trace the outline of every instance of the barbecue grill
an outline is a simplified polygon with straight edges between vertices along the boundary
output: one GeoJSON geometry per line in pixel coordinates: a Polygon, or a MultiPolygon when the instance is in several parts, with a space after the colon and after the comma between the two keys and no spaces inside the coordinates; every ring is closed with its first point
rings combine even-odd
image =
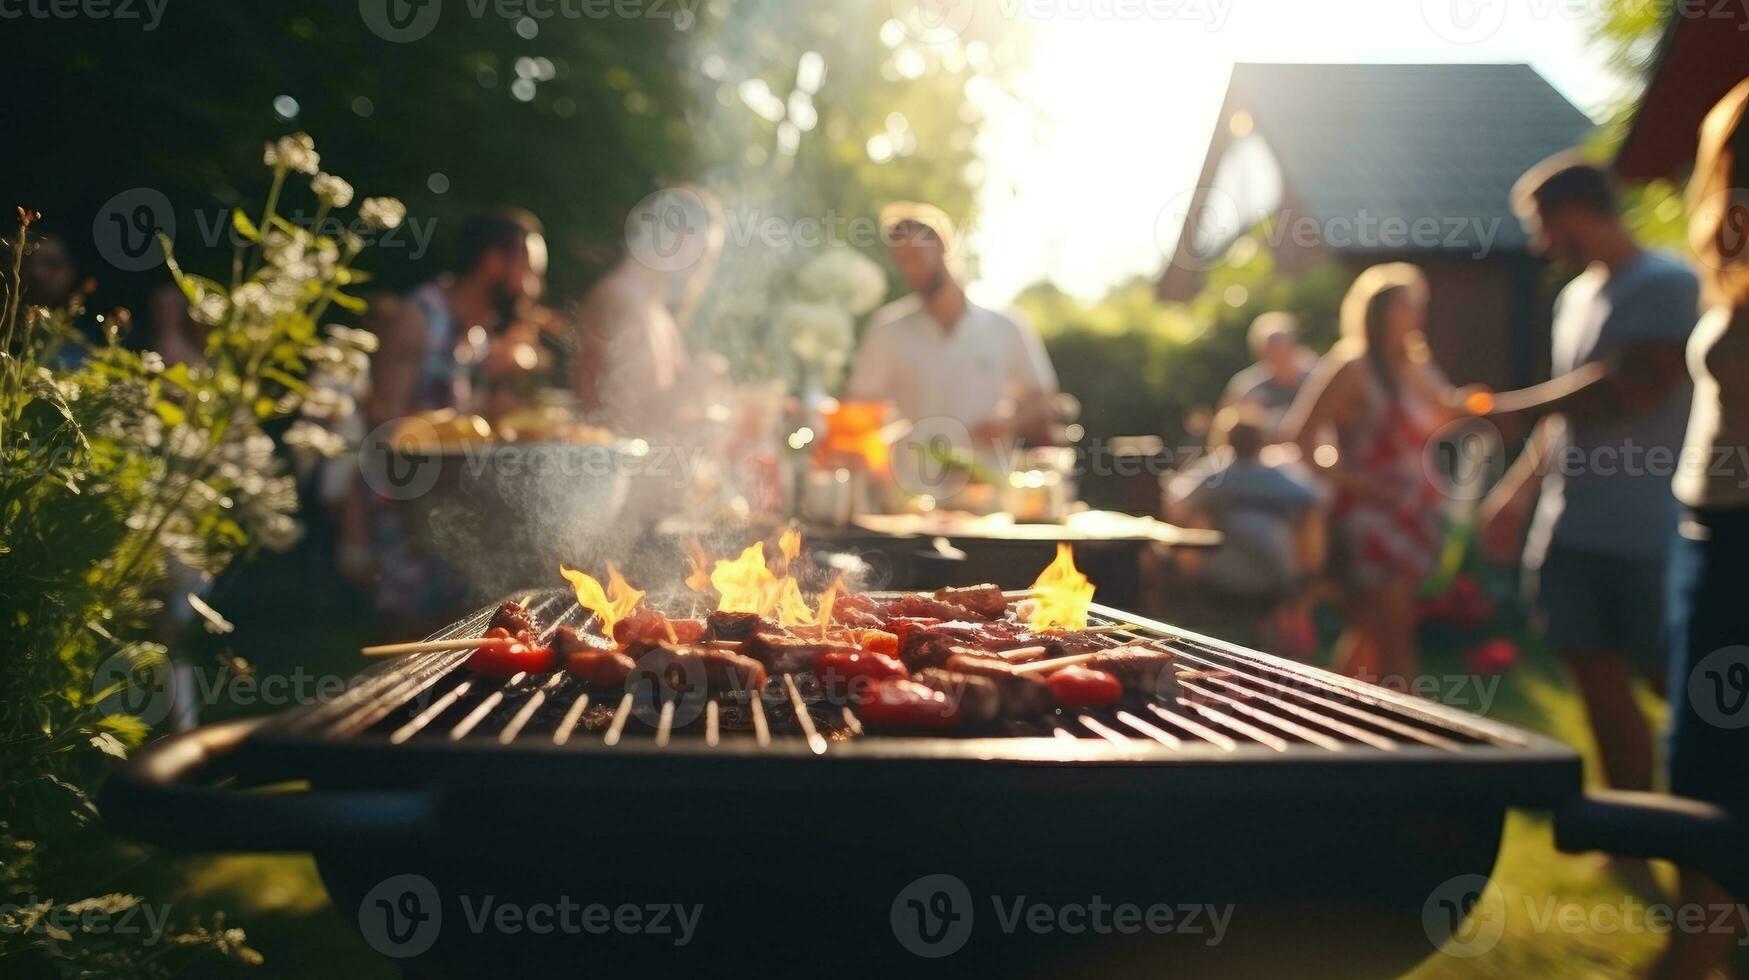
{"type": "MultiPolygon", "coordinates": [[[[1212,973],[1257,970],[1392,976],[1434,952],[1443,891],[1491,873],[1506,808],[1554,809],[1580,796],[1580,764],[1575,751],[1548,738],[1097,605],[1090,625],[1111,627],[1101,641],[1170,648],[1186,673],[1158,698],[1132,698],[1109,709],[1062,711],[974,737],[891,737],[865,733],[855,713],[794,678],[776,677],[761,695],[698,701],[587,694],[564,672],[490,681],[461,668],[466,652],[424,653],[366,671],[343,697],[261,721],[215,726],[167,739],[141,754],[111,783],[106,812],[123,831],[170,846],[202,850],[313,851],[338,906],[367,925],[374,888],[399,875],[420,875],[442,906],[442,928],[430,949],[405,961],[412,975],[467,975],[512,964],[579,971],[692,967],[727,974],[805,965],[841,972],[1212,973]],[[469,925],[486,895],[501,903],[701,903],[697,934],[684,949],[653,935],[538,935],[469,925]],[[1019,899],[1058,908],[1090,902],[1231,908],[1225,933],[1087,933],[1005,924],[998,908],[1019,899]],[[969,938],[948,957],[919,956],[899,937],[906,888],[945,874],[971,895],[969,938]],[[305,793],[245,790],[307,781],[305,793]]],[[[549,629],[587,619],[567,592],[535,593],[527,604],[549,629]]],[[[489,608],[436,635],[440,638],[481,635],[489,608]]],[[[919,916],[953,908],[917,904],[919,916]]]]}

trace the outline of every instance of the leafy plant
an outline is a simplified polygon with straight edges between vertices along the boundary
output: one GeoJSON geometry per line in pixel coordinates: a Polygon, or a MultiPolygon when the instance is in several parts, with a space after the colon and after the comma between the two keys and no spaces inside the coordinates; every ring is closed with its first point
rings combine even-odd
{"type": "MultiPolygon", "coordinates": [[[[299,450],[338,452],[338,440],[320,423],[351,410],[343,385],[367,365],[375,338],[351,328],[318,326],[332,307],[358,312],[363,303],[344,291],[365,278],[351,266],[366,242],[349,231],[332,238],[288,221],[278,211],[290,177],[308,174],[317,230],[354,197],[350,184],[321,171],[311,138],[297,133],[266,147],[272,186],[260,215],[233,214],[237,245],[226,282],[180,268],[168,238],[161,244],[192,321],[207,331],[200,363],[167,364],[159,354],[122,347],[125,311],[98,318],[103,336],[92,343],[73,327],[82,309],[24,308],[21,274],[37,215],[20,208],[18,233],[9,243],[0,333],[0,620],[9,640],[0,667],[0,899],[0,971],[165,974],[192,952],[217,951],[243,963],[260,960],[241,932],[215,921],[156,936],[93,928],[143,901],[109,889],[125,846],[102,833],[93,799],[107,763],[144,741],[151,727],[119,694],[161,684],[168,650],[155,633],[166,601],[187,603],[216,631],[229,626],[193,592],[168,597],[169,577],[208,583],[241,554],[290,546],[298,537],[295,483],[265,426],[283,427],[282,441],[299,450]]],[[[379,232],[399,225],[405,210],[393,199],[365,199],[358,212],[364,227],[379,232]]]]}

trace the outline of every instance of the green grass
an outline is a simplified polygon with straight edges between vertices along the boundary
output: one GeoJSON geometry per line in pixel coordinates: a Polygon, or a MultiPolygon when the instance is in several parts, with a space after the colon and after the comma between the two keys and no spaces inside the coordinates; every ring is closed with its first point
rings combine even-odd
{"type": "MultiPolygon", "coordinates": [[[[1551,903],[1577,906],[1589,913],[1602,907],[1616,908],[1630,901],[1662,900],[1617,879],[1598,855],[1565,856],[1554,848],[1551,817],[1544,813],[1512,812],[1508,818],[1494,877],[1506,926],[1497,946],[1478,956],[1466,959],[1443,952],[1435,955],[1410,975],[1418,980],[1456,980],[1460,978],[1612,978],[1640,976],[1662,948],[1664,938],[1648,932],[1605,932],[1590,928],[1570,930],[1550,925],[1546,915],[1551,903]]],[[[1587,782],[1595,782],[1598,770],[1582,707],[1551,656],[1532,639],[1520,645],[1525,656],[1518,667],[1505,676],[1488,714],[1498,720],[1546,734],[1581,748],[1586,758],[1587,782]]],[[[1665,709],[1649,690],[1643,699],[1647,712],[1661,723],[1665,709]]],[[[1660,882],[1666,890],[1674,889],[1674,871],[1660,868],[1660,882]]]]}

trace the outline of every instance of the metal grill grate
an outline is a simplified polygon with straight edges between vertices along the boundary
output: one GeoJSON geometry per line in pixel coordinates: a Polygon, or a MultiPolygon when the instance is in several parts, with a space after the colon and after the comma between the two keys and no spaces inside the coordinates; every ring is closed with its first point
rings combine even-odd
{"type": "MultiPolygon", "coordinates": [[[[407,744],[440,742],[611,748],[636,743],[663,748],[714,749],[724,745],[805,747],[812,754],[828,754],[837,743],[881,741],[865,734],[853,710],[822,699],[811,677],[776,676],[760,696],[722,697],[698,704],[593,695],[563,671],[498,680],[478,677],[461,667],[466,651],[416,655],[366,676],[343,698],[281,719],[279,735],[407,744]]],[[[1029,721],[1005,723],[1000,736],[1097,743],[1158,753],[1399,753],[1405,750],[1462,753],[1481,748],[1522,748],[1526,741],[1509,729],[1318,671],[1099,607],[1091,625],[1110,628],[1099,641],[1107,645],[1139,644],[1172,651],[1183,670],[1175,694],[1159,697],[1132,696],[1108,709],[1055,712],[1029,721]]],[[[555,591],[529,596],[527,604],[550,633],[560,625],[582,626],[588,618],[567,592],[555,591]]],[[[438,634],[436,638],[480,636],[491,613],[488,609],[438,634]]]]}

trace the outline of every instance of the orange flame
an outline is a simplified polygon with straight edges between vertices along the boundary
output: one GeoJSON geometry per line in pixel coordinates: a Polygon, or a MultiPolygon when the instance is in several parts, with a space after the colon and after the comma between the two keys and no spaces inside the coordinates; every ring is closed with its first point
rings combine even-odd
{"type": "Polygon", "coordinates": [[[691,538],[685,545],[686,556],[690,569],[684,583],[696,592],[704,593],[711,588],[710,565],[708,556],[701,542],[696,538],[691,538]]]}
{"type": "Polygon", "coordinates": [[[579,605],[595,614],[602,635],[612,638],[614,625],[628,617],[643,599],[645,593],[631,587],[611,562],[608,566],[609,584],[605,590],[599,581],[583,572],[560,565],[561,575],[571,582],[576,592],[579,605]]]}
{"type": "MultiPolygon", "coordinates": [[[[708,577],[710,586],[719,593],[718,611],[748,612],[772,619],[786,627],[819,625],[823,618],[806,601],[798,580],[788,574],[790,562],[801,554],[801,534],[793,529],[782,534],[779,543],[779,563],[775,571],[766,564],[763,541],[749,546],[736,558],[716,561],[708,577]]],[[[821,610],[828,613],[835,596],[836,585],[822,596],[821,610]]]]}
{"type": "Polygon", "coordinates": [[[1040,575],[1034,584],[1034,607],[1029,617],[1029,623],[1035,629],[1083,629],[1087,627],[1088,614],[1095,592],[1095,586],[1075,567],[1072,550],[1068,544],[1059,543],[1056,558],[1040,575]]]}
{"type": "Polygon", "coordinates": [[[801,553],[802,537],[800,531],[792,527],[785,530],[780,536],[778,544],[779,550],[783,560],[779,568],[778,574],[782,575],[787,574],[789,564],[795,560],[801,553]]]}
{"type": "Polygon", "coordinates": [[[815,622],[824,630],[831,626],[833,609],[838,593],[842,586],[842,577],[836,577],[831,585],[819,595],[815,622]]]}

